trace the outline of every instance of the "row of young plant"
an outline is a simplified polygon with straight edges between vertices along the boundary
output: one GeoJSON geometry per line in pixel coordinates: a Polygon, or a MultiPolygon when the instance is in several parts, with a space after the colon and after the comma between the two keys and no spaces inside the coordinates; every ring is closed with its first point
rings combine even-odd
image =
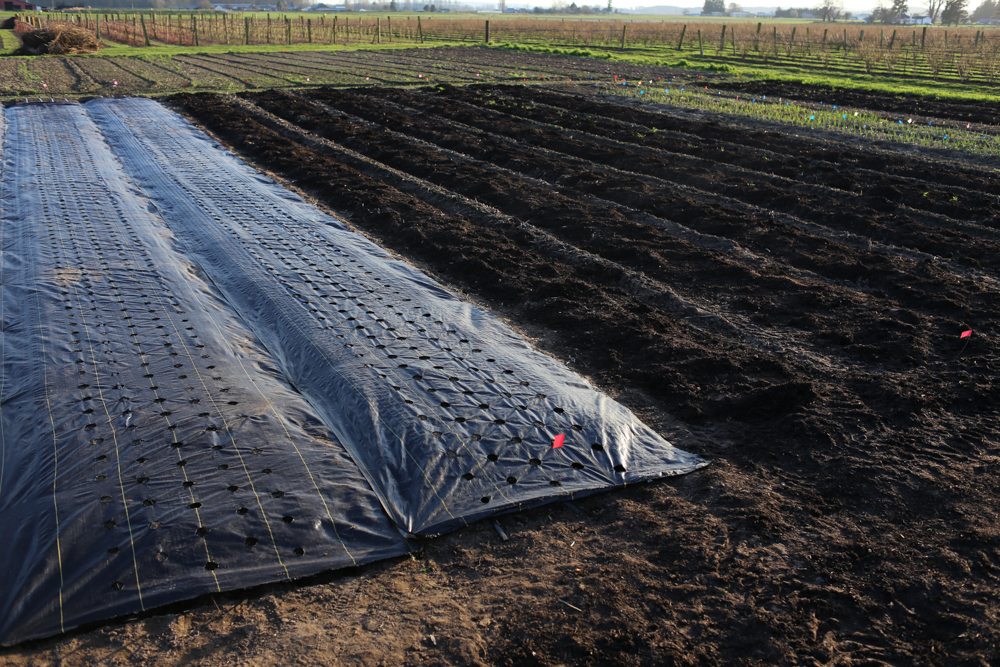
{"type": "Polygon", "coordinates": [[[737,115],[753,119],[848,134],[872,141],[887,141],[958,150],[1000,158],[1000,128],[924,117],[919,115],[881,112],[842,106],[836,103],[809,103],[765,95],[747,95],[711,89],[706,84],[694,84],[677,80],[637,81],[614,78],[611,90],[616,94],[636,98],[643,101],[711,112],[737,115]]]}

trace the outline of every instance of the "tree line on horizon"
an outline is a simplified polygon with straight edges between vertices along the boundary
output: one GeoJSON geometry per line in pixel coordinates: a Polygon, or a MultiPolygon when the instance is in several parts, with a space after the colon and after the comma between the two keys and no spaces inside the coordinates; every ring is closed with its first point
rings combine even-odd
{"type": "MultiPolygon", "coordinates": [[[[953,25],[969,22],[1000,22],[1000,0],[985,0],[970,14],[968,10],[968,0],[928,0],[924,14],[910,15],[909,0],[893,0],[888,6],[881,2],[873,9],[868,18],[868,22],[885,23],[900,23],[909,18],[926,17],[933,23],[953,25]]],[[[851,20],[854,16],[852,12],[844,11],[842,0],[822,0],[819,6],[808,8],[804,7],[783,9],[779,6],[775,12],[775,18],[816,18],[826,21],[851,20]]],[[[737,15],[742,11],[742,7],[733,2],[726,6],[725,0],[705,0],[702,11],[704,16],[737,15]]]]}

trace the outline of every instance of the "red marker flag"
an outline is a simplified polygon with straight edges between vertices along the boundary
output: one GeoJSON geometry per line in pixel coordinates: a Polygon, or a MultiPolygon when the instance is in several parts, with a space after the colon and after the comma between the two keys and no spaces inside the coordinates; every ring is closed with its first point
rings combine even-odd
{"type": "Polygon", "coordinates": [[[565,434],[560,434],[555,436],[553,440],[553,445],[552,443],[553,448],[559,448],[563,447],[565,439],[565,434]]]}
{"type": "Polygon", "coordinates": [[[960,339],[965,339],[971,337],[973,331],[974,330],[970,329],[962,332],[960,336],[960,339]]]}

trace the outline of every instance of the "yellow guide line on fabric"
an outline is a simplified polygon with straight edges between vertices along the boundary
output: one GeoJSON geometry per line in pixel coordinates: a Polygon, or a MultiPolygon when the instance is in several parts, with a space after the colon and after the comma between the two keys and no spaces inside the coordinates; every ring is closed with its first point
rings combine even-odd
{"type": "MultiPolygon", "coordinates": [[[[41,336],[41,361],[43,372],[43,392],[52,435],[53,449],[53,470],[52,497],[54,512],[57,559],[59,575],[59,587],[58,596],[60,631],[65,632],[63,597],[64,580],[58,505],[56,488],[58,476],[58,445],[55,422],[52,411],[48,387],[48,368],[45,360],[47,353],[45,342],[46,336],[41,336]]],[[[36,306],[38,306],[38,294],[41,290],[36,290],[35,294],[36,300],[36,306]]],[[[37,307],[37,312],[41,313],[41,308],[37,307]]]]}
{"type": "Polygon", "coordinates": [[[111,415],[104,394],[99,367],[89,325],[81,310],[81,321],[86,335],[94,370],[96,386],[99,397],[107,418],[107,422],[111,429],[112,440],[115,448],[117,474],[129,535],[137,593],[141,611],[145,611],[145,605],[143,599],[134,537],[134,533],[125,490],[121,462],[121,455],[117,429],[114,424],[114,419],[111,415]]]}
{"type": "MultiPolygon", "coordinates": [[[[190,480],[185,466],[179,466],[192,504],[193,506],[197,501],[192,487],[187,485],[190,480]]],[[[180,442],[177,437],[176,430],[169,416],[161,415],[166,423],[172,439],[172,443],[176,445],[180,442]]],[[[207,562],[213,562],[207,539],[203,535],[203,540],[207,562]]],[[[217,591],[221,593],[222,591],[218,577],[214,569],[209,571],[214,581],[217,591]]],[[[150,389],[157,401],[161,399],[159,392],[154,383],[149,379],[150,389]]],[[[204,525],[201,516],[200,507],[193,507],[199,528],[204,525]]],[[[146,354],[142,351],[141,344],[138,347],[138,354],[142,363],[146,364],[146,354]]],[[[178,459],[183,460],[179,448],[175,448],[178,459]]]]}
{"type": "MultiPolygon", "coordinates": [[[[134,535],[122,471],[120,446],[118,439],[118,433],[105,398],[97,359],[89,324],[80,303],[75,285],[73,291],[75,297],[75,302],[80,314],[80,320],[86,336],[94,371],[95,385],[111,431],[112,439],[115,449],[117,474],[129,536],[133,567],[138,599],[141,610],[145,611],[145,606],[143,598],[134,535]]],[[[66,247],[60,239],[60,249],[65,255],[66,247]]],[[[90,277],[85,270],[81,274],[90,277]]]]}
{"type": "MultiPolygon", "coordinates": [[[[175,334],[177,340],[183,348],[192,368],[197,376],[205,391],[206,395],[212,403],[223,422],[235,450],[239,458],[256,499],[259,508],[272,541],[278,561],[285,573],[286,577],[291,578],[287,568],[281,557],[266,513],[263,508],[260,498],[253,483],[250,473],[245,464],[241,453],[235,442],[235,438],[231,432],[225,418],[214,397],[209,391],[207,386],[199,371],[193,355],[178,327],[169,308],[167,308],[159,291],[154,290],[158,304],[161,308],[161,312],[165,314],[175,334]]],[[[200,526],[202,523],[199,507],[194,507],[200,526]]],[[[219,586],[218,578],[214,569],[210,569],[217,587],[219,586]]],[[[193,493],[189,491],[192,498],[192,506],[196,503],[193,493]]],[[[177,440],[176,433],[172,431],[175,443],[177,440]]],[[[132,256],[134,262],[136,258],[136,254],[133,250],[132,256]]],[[[214,562],[209,554],[207,562],[214,562]]],[[[207,539],[206,541],[206,554],[208,554],[207,539]]],[[[356,563],[350,553],[347,554],[352,558],[352,561],[356,563]]],[[[187,474],[184,470],[185,479],[187,479],[187,474]]],[[[223,333],[219,330],[220,336],[223,333]]],[[[288,434],[286,429],[286,436],[288,434]]],[[[347,550],[345,545],[345,552],[347,550]]]]}

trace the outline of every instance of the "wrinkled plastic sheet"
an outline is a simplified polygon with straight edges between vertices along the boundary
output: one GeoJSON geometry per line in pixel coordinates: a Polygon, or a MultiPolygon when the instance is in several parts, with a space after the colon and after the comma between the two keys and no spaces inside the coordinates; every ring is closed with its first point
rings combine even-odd
{"type": "Polygon", "coordinates": [[[206,594],[280,581],[404,554],[411,537],[437,534],[493,514],[695,469],[703,462],[675,448],[617,404],[557,362],[535,351],[509,328],[232,156],[181,117],[151,100],[117,99],[75,104],[23,105],[4,109],[2,204],[0,438],[0,573],[0,643],[7,645],[206,594]]]}

